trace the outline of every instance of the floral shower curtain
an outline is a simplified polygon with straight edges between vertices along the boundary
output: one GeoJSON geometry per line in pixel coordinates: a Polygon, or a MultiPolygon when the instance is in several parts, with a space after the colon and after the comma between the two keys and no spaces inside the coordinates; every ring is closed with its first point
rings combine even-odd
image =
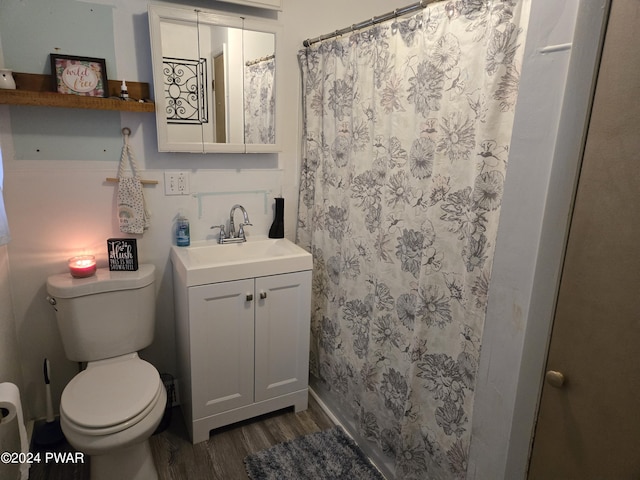
{"type": "Polygon", "coordinates": [[[361,436],[373,442],[377,449],[394,459],[397,478],[443,479],[464,478],[467,466],[473,398],[494,248],[510,141],[524,39],[523,29],[519,26],[522,1],[469,1],[435,3],[412,17],[397,19],[314,45],[298,53],[303,76],[304,154],[301,176],[297,240],[314,254],[311,372],[352,415],[361,436]]]}
{"type": "Polygon", "coordinates": [[[275,56],[270,57],[247,63],[244,68],[245,84],[245,143],[271,144],[275,143],[275,92],[274,88],[275,56]]]}

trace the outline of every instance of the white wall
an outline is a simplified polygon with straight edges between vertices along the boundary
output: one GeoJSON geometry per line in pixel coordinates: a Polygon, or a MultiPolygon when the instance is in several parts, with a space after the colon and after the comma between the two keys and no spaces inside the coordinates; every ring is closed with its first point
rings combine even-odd
{"type": "Polygon", "coordinates": [[[574,193],[576,185],[606,10],[608,0],[559,2],[552,0],[535,0],[532,4],[527,43],[496,248],[476,391],[468,479],[525,479],[529,451],[545,364],[547,345],[553,319],[555,300],[574,193]]]}
{"type": "MultiPolygon", "coordinates": [[[[17,384],[22,393],[23,384],[22,381],[22,374],[20,366],[16,330],[16,326],[11,291],[8,251],[7,245],[0,245],[0,383],[5,382],[11,382],[17,384]]],[[[4,60],[0,36],[0,67],[4,66],[4,60]]],[[[0,179],[3,179],[2,153],[0,150],[0,179]]],[[[0,190],[4,187],[0,184],[0,190]]],[[[6,181],[0,183],[6,183],[6,181]]]]}
{"type": "Polygon", "coordinates": [[[12,382],[22,388],[22,375],[20,367],[16,331],[15,320],[13,312],[11,296],[9,264],[6,246],[0,246],[0,383],[7,382],[12,382]]]}
{"type": "MultiPolygon", "coordinates": [[[[7,253],[7,247],[3,245],[0,249],[0,383],[9,382],[16,384],[20,391],[24,407],[24,395],[22,389],[22,377],[20,369],[15,323],[10,293],[9,264],[7,253]]],[[[3,424],[0,430],[0,451],[20,451],[20,444],[17,424],[15,420],[7,424],[3,424]]],[[[0,465],[0,478],[19,478],[18,468],[14,465],[6,465],[3,461],[0,465]]]]}
{"type": "Polygon", "coordinates": [[[540,50],[552,45],[571,45],[577,2],[557,2],[543,0],[532,3],[529,26],[508,167],[489,295],[489,299],[475,401],[469,478],[490,478],[487,473],[492,472],[496,478],[503,478],[518,377],[518,368],[526,324],[546,193],[556,140],[556,135],[570,55],[569,47],[545,54],[540,50]]]}
{"type": "MultiPolygon", "coordinates": [[[[155,264],[157,273],[157,325],[155,343],[142,354],[162,372],[176,374],[175,360],[172,285],[169,252],[172,241],[173,220],[179,209],[185,210],[190,218],[192,241],[214,238],[209,227],[225,222],[234,203],[241,203],[247,208],[254,227],[247,228],[247,234],[266,234],[273,218],[272,198],[282,194],[285,199],[285,234],[293,239],[296,213],[299,154],[299,71],[296,54],[305,39],[404,5],[406,0],[380,0],[360,2],[285,0],[284,12],[278,13],[211,1],[170,1],[171,5],[216,8],[227,13],[249,14],[275,20],[284,26],[283,43],[285,58],[278,64],[288,73],[284,77],[288,97],[283,103],[285,123],[282,154],[161,154],[157,152],[154,114],[122,112],[119,126],[132,129],[131,142],[144,178],[161,181],[157,187],[145,187],[145,195],[152,214],[151,227],[138,241],[140,261],[155,264]],[[164,170],[188,170],[191,174],[191,191],[199,196],[164,196],[162,183],[164,170]]],[[[34,418],[44,416],[44,399],[42,393],[42,358],[48,357],[52,364],[52,390],[56,409],[63,387],[77,371],[77,365],[66,360],[55,322],[54,312],[46,301],[45,282],[49,275],[64,272],[66,258],[83,251],[95,253],[101,266],[106,266],[106,238],[120,236],[115,219],[115,185],[104,180],[116,174],[120,153],[115,151],[110,161],[83,160],[17,159],[10,114],[16,107],[0,106],[0,139],[5,165],[5,195],[12,237],[8,248],[13,290],[13,304],[27,400],[34,418]]],[[[152,83],[152,77],[146,0],[96,0],[96,4],[113,5],[114,42],[116,69],[109,74],[110,78],[152,83]]],[[[59,122],[74,116],[74,110],[61,108],[59,122]]],[[[98,123],[110,113],[94,112],[93,118],[98,123]]],[[[47,52],[24,52],[42,56],[42,64],[46,65],[47,52]]],[[[119,129],[105,133],[119,139],[119,129]]],[[[29,37],[29,25],[24,25],[24,36],[29,37]]],[[[21,2],[6,2],[4,9],[21,2]]],[[[37,116],[40,109],[27,110],[37,116]]],[[[75,4],[75,0],[55,0],[75,4]]]]}
{"type": "MultiPolygon", "coordinates": [[[[578,48],[541,53],[540,48],[573,42],[573,29],[578,5],[587,1],[535,0],[532,7],[521,88],[499,232],[474,411],[469,479],[523,479],[531,417],[531,397],[537,395],[544,357],[544,334],[531,332],[541,323],[543,333],[550,323],[549,315],[552,291],[539,296],[535,286],[553,283],[561,241],[550,241],[544,233],[550,229],[550,212],[566,213],[567,197],[555,197],[549,189],[564,188],[574,180],[570,171],[562,177],[564,184],[554,183],[554,175],[563,162],[557,150],[559,122],[570,58],[578,48]],[[544,265],[545,247],[550,252],[544,265]]],[[[284,58],[277,65],[286,71],[285,130],[281,155],[210,155],[159,154],[155,146],[155,124],[152,114],[121,113],[121,125],[133,129],[132,142],[146,178],[161,180],[161,185],[145,189],[153,215],[151,228],[139,241],[141,261],[154,263],[158,271],[158,323],[156,341],[144,354],[159,370],[175,374],[175,359],[169,248],[172,242],[172,220],[180,207],[187,211],[192,221],[193,240],[208,238],[210,225],[223,223],[233,202],[245,204],[255,225],[250,232],[266,233],[271,221],[270,198],[281,193],[287,201],[285,215],[287,237],[294,236],[300,140],[300,79],[296,55],[304,39],[314,37],[412,3],[406,0],[368,0],[345,2],[341,0],[284,0],[284,11],[278,14],[211,1],[207,7],[277,19],[283,27],[284,58]],[[193,191],[204,194],[200,197],[164,197],[162,190],[163,170],[190,170],[193,191]]],[[[119,235],[114,220],[114,186],[103,181],[115,173],[118,158],[104,162],[15,160],[12,154],[13,138],[8,107],[0,107],[0,139],[6,164],[5,192],[13,240],[9,247],[14,309],[29,405],[37,417],[42,415],[45,407],[39,392],[42,356],[53,360],[55,401],[76,367],[65,359],[51,309],[44,300],[46,276],[64,271],[64,259],[84,249],[100,253],[107,237],[119,235]]],[[[145,0],[95,0],[113,7],[117,78],[152,82],[145,0]]],[[[583,34],[587,40],[599,36],[596,32],[583,34]]],[[[172,3],[197,5],[197,0],[172,3]]],[[[575,99],[577,106],[585,104],[584,99],[575,99]]]]}

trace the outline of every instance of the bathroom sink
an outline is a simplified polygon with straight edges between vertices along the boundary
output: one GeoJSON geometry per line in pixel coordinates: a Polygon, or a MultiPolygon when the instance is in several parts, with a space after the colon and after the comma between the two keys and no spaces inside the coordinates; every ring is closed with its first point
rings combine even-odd
{"type": "Polygon", "coordinates": [[[194,242],[188,247],[172,246],[171,257],[176,271],[186,286],[190,286],[243,279],[312,269],[312,255],[294,243],[285,238],[277,239],[262,237],[257,239],[249,239],[245,242],[234,244],[220,244],[208,241],[194,242]]]}

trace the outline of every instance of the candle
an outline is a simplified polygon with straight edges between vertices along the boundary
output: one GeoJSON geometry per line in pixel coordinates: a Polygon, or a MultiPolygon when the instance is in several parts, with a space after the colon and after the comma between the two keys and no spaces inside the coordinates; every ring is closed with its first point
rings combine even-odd
{"type": "Polygon", "coordinates": [[[77,278],[81,278],[88,277],[94,274],[96,270],[96,263],[94,255],[83,255],[70,258],[68,262],[69,270],[72,276],[77,278]]]}

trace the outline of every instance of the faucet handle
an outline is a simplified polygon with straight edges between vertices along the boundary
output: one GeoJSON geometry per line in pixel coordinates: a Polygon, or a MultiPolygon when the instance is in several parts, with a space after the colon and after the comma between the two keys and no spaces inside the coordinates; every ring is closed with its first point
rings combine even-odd
{"type": "Polygon", "coordinates": [[[241,223],[239,226],[238,234],[237,235],[238,238],[246,239],[244,228],[246,226],[252,226],[252,223],[246,222],[248,223],[241,223]]]}
{"type": "Polygon", "coordinates": [[[225,227],[224,224],[220,224],[222,225],[217,225],[210,227],[212,229],[219,228],[220,230],[218,242],[221,243],[227,238],[227,235],[225,231],[225,227]]]}

